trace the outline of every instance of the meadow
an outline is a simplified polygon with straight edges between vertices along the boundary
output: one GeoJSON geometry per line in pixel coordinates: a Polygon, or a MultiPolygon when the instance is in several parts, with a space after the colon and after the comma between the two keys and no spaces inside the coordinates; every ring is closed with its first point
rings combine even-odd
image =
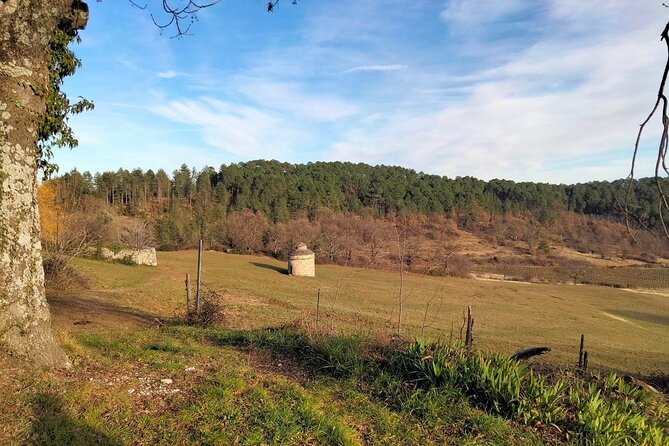
{"type": "Polygon", "coordinates": [[[665,397],[649,394],[613,376],[602,379],[574,370],[580,333],[585,333],[591,368],[603,368],[650,375],[669,371],[666,341],[668,330],[666,295],[592,286],[549,285],[447,278],[406,274],[403,338],[441,339],[443,343],[403,343],[396,340],[398,273],[318,264],[316,278],[288,277],[284,263],[265,257],[206,252],[203,257],[204,294],[217,293],[222,297],[224,323],[213,327],[185,326],[181,317],[185,309],[184,274],[195,278],[195,251],[159,253],[157,268],[76,259],[75,268],[89,284],[78,290],[47,290],[55,332],[74,364],[70,370],[41,371],[0,353],[0,444],[71,445],[444,445],[632,444],[665,444],[669,415],[665,397]],[[462,311],[469,304],[475,313],[474,348],[499,353],[467,355],[451,344],[459,339],[462,311]],[[508,359],[508,353],[533,345],[548,345],[554,350],[537,360],[546,375],[537,375],[523,364],[508,359]],[[571,369],[554,377],[546,363],[571,369]],[[315,320],[316,290],[321,289],[319,324],[315,320]]]}
{"type": "MultiPolygon", "coordinates": [[[[584,333],[591,366],[633,373],[650,374],[669,371],[669,343],[660,341],[669,338],[669,301],[663,291],[643,292],[599,286],[555,284],[536,284],[435,277],[406,273],[404,287],[403,336],[450,340],[460,338],[463,311],[467,305],[472,307],[475,319],[474,335],[476,348],[511,354],[522,348],[540,345],[547,345],[553,350],[541,360],[558,365],[573,365],[577,361],[579,337],[584,333]]],[[[386,337],[396,332],[399,273],[319,264],[316,278],[286,276],[285,263],[266,257],[204,252],[202,276],[203,288],[215,290],[222,295],[227,327],[241,329],[271,327],[301,321],[311,328],[315,328],[317,290],[321,289],[319,330],[341,333],[362,333],[386,337]]],[[[65,337],[80,330],[115,329],[172,317],[185,308],[185,273],[195,282],[196,251],[158,252],[158,268],[129,266],[82,259],[77,261],[77,269],[91,280],[90,290],[49,293],[55,315],[55,326],[65,337]]]]}

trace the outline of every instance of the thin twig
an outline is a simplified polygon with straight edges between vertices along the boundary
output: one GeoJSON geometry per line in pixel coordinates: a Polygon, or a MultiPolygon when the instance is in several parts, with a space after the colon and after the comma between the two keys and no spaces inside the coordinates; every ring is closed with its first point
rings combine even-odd
{"type": "Polygon", "coordinates": [[[666,162],[667,149],[669,145],[669,127],[668,102],[665,92],[666,83],[669,72],[669,21],[661,33],[661,41],[664,41],[667,49],[667,56],[660,85],[658,90],[657,99],[650,113],[640,126],[635,143],[634,148],[630,172],[626,180],[627,184],[624,209],[625,215],[625,222],[627,230],[632,239],[639,248],[643,250],[632,230],[630,223],[630,214],[629,203],[635,182],[634,177],[637,157],[641,138],[646,126],[661,106],[662,114],[661,118],[663,129],[658,148],[654,176],[656,188],[659,194],[658,201],[658,210],[661,223],[665,235],[669,240],[669,234],[663,214],[669,210],[669,199],[663,185],[661,169],[664,174],[669,175],[666,162]]]}

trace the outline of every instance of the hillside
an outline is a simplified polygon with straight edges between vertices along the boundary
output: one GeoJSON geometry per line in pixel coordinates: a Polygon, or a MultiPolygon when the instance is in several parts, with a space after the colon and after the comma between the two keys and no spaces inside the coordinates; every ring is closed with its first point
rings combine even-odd
{"type": "Polygon", "coordinates": [[[174,202],[185,202],[196,210],[206,213],[207,204],[213,203],[227,212],[246,209],[262,213],[272,222],[281,222],[296,216],[314,217],[318,209],[327,208],[335,212],[361,213],[364,209],[378,217],[399,214],[446,215],[455,212],[464,223],[476,223],[476,207],[492,214],[528,212],[544,223],[563,210],[584,214],[618,219],[623,215],[626,203],[633,221],[650,228],[661,228],[657,207],[659,195],[653,178],[635,180],[628,191],[628,183],[622,180],[610,182],[593,182],[571,185],[523,182],[496,179],[485,182],[472,177],[447,178],[396,166],[374,166],[344,162],[322,162],[303,164],[292,164],[275,161],[255,160],[250,162],[219,166],[219,170],[208,166],[200,170],[183,165],[170,175],[164,171],[121,170],[95,173],[73,171],[61,177],[64,199],[78,201],[84,196],[93,195],[128,213],[136,212],[155,202],[168,207],[174,202]]]}
{"type": "Polygon", "coordinates": [[[45,183],[40,190],[44,228],[61,228],[57,239],[77,240],[87,245],[150,245],[166,251],[194,248],[201,237],[207,249],[263,253],[283,260],[298,242],[305,242],[315,251],[319,262],[397,270],[400,248],[409,271],[465,277],[472,273],[507,275],[516,280],[545,280],[643,288],[668,288],[663,270],[644,273],[653,276],[643,282],[609,280],[606,273],[595,269],[580,275],[581,268],[633,266],[661,267],[669,256],[669,240],[662,235],[655,209],[654,184],[648,179],[635,181],[629,209],[634,211],[631,237],[623,221],[622,206],[623,182],[596,182],[567,186],[494,180],[487,182],[468,177],[452,179],[412,171],[405,168],[345,163],[315,163],[295,165],[268,160],[221,166],[218,172],[208,166],[199,172],[184,165],[170,176],[163,171],[120,171],[95,174],[72,172],[45,183]],[[563,269],[535,274],[509,269],[520,266],[563,269]]]}
{"type": "Polygon", "coordinates": [[[45,215],[76,215],[74,232],[84,232],[96,243],[152,244],[163,250],[194,248],[202,237],[207,248],[266,253],[282,259],[297,242],[306,242],[324,262],[394,269],[398,235],[408,251],[415,270],[447,270],[450,264],[498,262],[539,266],[589,264],[604,266],[629,265],[628,259],[654,263],[669,256],[669,242],[662,234],[656,210],[656,194],[651,178],[635,181],[628,200],[634,240],[624,225],[624,181],[594,182],[568,186],[493,180],[487,182],[468,177],[451,179],[397,167],[344,163],[313,163],[298,165],[262,160],[196,171],[184,165],[170,176],[163,171],[122,170],[96,174],[71,172],[44,184],[41,206],[45,215]]]}

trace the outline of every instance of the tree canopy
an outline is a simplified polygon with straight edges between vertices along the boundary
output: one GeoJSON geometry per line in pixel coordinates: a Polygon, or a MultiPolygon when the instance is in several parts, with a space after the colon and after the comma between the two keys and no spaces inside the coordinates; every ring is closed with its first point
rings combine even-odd
{"type": "MultiPolygon", "coordinates": [[[[80,201],[86,196],[98,197],[128,214],[138,213],[152,203],[161,203],[165,209],[184,204],[200,212],[215,205],[221,207],[223,212],[247,209],[264,214],[270,221],[279,222],[297,215],[313,217],[319,208],[327,208],[333,211],[356,213],[371,212],[378,216],[405,213],[429,215],[456,213],[465,215],[477,206],[490,213],[530,212],[541,221],[548,221],[561,210],[618,219],[624,217],[625,180],[596,181],[571,185],[562,185],[494,179],[487,182],[468,176],[452,178],[428,174],[403,167],[344,162],[321,162],[298,164],[261,160],[253,161],[221,165],[218,170],[208,167],[198,170],[184,164],[170,175],[163,170],[119,170],[93,174],[74,171],[63,175],[59,180],[73,196],[72,201],[80,201]]],[[[658,193],[652,178],[634,180],[630,208],[643,226],[660,230],[661,224],[657,206],[658,193]]]]}

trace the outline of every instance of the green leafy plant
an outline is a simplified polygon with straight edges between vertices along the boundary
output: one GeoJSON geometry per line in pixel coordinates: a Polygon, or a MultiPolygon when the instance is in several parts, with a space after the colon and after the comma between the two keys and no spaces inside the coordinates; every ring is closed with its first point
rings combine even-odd
{"type": "Polygon", "coordinates": [[[76,31],[65,31],[73,28],[64,22],[55,33],[49,45],[49,81],[45,88],[35,87],[35,93],[46,97],[46,109],[42,116],[37,136],[38,166],[43,172],[46,179],[59,168],[50,161],[53,155],[53,147],[63,147],[74,148],[79,144],[68,122],[69,116],[93,109],[95,105],[90,101],[81,97],[76,103],[71,103],[67,96],[61,89],[64,78],[73,74],[81,66],[81,62],[67,46],[73,41],[81,41],[76,31]]]}
{"type": "Polygon", "coordinates": [[[669,439],[665,431],[669,425],[668,409],[665,403],[643,389],[612,373],[603,378],[594,377],[588,382],[579,378],[566,376],[549,383],[545,378],[534,373],[527,365],[501,355],[480,353],[467,355],[460,344],[450,345],[417,341],[407,347],[401,358],[396,362],[408,380],[423,388],[446,387],[457,389],[466,395],[478,406],[490,412],[515,419],[529,425],[551,425],[560,430],[567,429],[567,435],[579,444],[598,445],[627,444],[664,445],[669,439]]]}

